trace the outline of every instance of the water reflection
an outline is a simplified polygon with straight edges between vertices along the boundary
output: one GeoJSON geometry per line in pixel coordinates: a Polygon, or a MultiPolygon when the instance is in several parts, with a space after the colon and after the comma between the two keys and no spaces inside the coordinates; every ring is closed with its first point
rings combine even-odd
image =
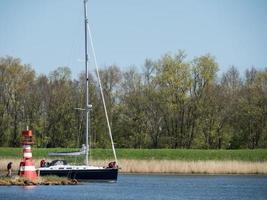
{"type": "Polygon", "coordinates": [[[36,188],[38,186],[34,185],[30,185],[32,186],[23,186],[23,189],[28,190],[32,190],[36,188]]]}

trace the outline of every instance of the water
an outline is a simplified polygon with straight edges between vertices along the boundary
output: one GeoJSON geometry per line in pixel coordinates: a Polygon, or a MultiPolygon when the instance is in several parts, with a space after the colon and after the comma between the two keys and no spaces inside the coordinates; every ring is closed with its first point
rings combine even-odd
{"type": "Polygon", "coordinates": [[[83,183],[82,185],[66,186],[39,186],[27,188],[28,187],[8,186],[0,187],[0,200],[25,200],[29,199],[50,200],[104,200],[170,200],[241,200],[267,200],[267,176],[189,176],[157,175],[119,175],[118,183],[83,183]]]}

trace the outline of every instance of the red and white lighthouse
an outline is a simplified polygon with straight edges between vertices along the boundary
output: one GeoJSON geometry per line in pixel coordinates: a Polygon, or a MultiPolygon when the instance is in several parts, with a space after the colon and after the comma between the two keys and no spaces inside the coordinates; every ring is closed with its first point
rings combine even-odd
{"type": "Polygon", "coordinates": [[[21,162],[20,161],[19,175],[23,177],[27,178],[31,180],[35,179],[37,176],[37,175],[34,163],[32,160],[32,154],[31,145],[34,144],[33,140],[33,136],[32,131],[27,129],[28,130],[22,131],[22,136],[23,154],[23,158],[21,162]]]}

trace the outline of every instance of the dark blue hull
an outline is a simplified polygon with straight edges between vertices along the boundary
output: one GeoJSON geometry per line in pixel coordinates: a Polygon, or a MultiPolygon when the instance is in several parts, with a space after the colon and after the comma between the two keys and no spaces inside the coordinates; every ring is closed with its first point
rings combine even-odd
{"type": "Polygon", "coordinates": [[[95,169],[75,170],[40,170],[39,172],[40,176],[48,176],[53,175],[63,177],[67,177],[72,179],[83,180],[93,180],[98,181],[96,180],[103,181],[116,181],[117,179],[118,173],[118,169],[110,168],[106,168],[104,169],[95,169]]]}

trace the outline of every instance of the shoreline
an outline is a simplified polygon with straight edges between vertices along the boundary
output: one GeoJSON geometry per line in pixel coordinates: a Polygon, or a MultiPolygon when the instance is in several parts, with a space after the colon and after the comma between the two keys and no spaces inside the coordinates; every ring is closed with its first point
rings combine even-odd
{"type": "Polygon", "coordinates": [[[0,186],[32,186],[45,185],[49,186],[50,185],[77,185],[78,183],[79,182],[75,179],[70,179],[66,177],[58,177],[54,176],[44,177],[37,177],[36,179],[32,180],[27,179],[27,178],[17,176],[7,177],[3,176],[1,177],[0,178],[0,186]]]}
{"type": "Polygon", "coordinates": [[[242,173],[236,174],[216,174],[202,173],[174,173],[159,173],[153,172],[143,173],[133,172],[129,173],[125,172],[119,172],[119,174],[124,175],[148,175],[155,176],[153,175],[164,176],[260,176],[267,177],[267,173],[263,173],[261,174],[257,173],[253,174],[240,174],[242,173]]]}
{"type": "MultiPolygon", "coordinates": [[[[260,162],[242,161],[234,161],[236,160],[228,161],[211,160],[205,161],[192,161],[170,160],[148,160],[126,159],[122,159],[117,161],[120,168],[120,173],[131,174],[150,174],[170,174],[193,175],[226,175],[230,174],[236,175],[240,174],[241,175],[247,174],[258,175],[267,175],[267,161],[260,162]]],[[[13,161],[13,174],[16,174],[20,160],[21,159],[7,158],[0,158],[0,170],[4,175],[6,172],[6,166],[9,161],[13,161]]],[[[95,160],[90,162],[92,165],[101,166],[106,166],[111,160],[95,160]]],[[[38,168],[41,159],[34,159],[36,168],[38,168]]],[[[51,161],[50,159],[46,161],[51,161]]]]}
{"type": "Polygon", "coordinates": [[[199,174],[203,175],[208,174],[212,175],[213,174],[219,174],[223,175],[234,174],[267,174],[267,162],[258,162],[236,161],[194,161],[162,160],[122,160],[119,164],[122,168],[121,172],[132,173],[158,173],[163,174],[167,173],[172,174],[187,174],[192,175],[199,174]]]}

